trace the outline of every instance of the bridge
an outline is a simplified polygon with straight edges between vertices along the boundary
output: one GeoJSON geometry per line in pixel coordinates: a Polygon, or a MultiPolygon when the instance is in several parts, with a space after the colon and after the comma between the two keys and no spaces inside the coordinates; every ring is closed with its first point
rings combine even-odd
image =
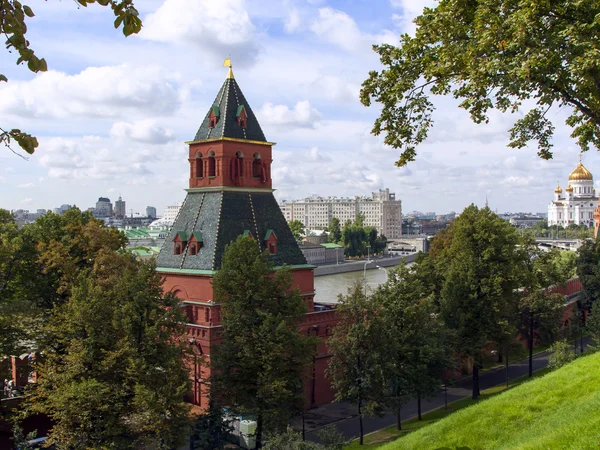
{"type": "Polygon", "coordinates": [[[577,251],[579,247],[583,244],[584,240],[580,239],[556,239],[540,238],[536,238],[536,242],[541,246],[551,248],[556,248],[566,250],[577,251]]]}

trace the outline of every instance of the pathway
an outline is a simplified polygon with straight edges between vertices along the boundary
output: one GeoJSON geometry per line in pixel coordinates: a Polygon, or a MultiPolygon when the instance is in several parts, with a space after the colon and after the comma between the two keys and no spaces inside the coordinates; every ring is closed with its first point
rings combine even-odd
{"type": "MultiPolygon", "coordinates": [[[[355,406],[344,403],[332,403],[309,410],[305,415],[306,440],[317,441],[316,431],[325,426],[334,423],[339,431],[343,433],[349,440],[359,436],[359,425],[355,406]]],[[[480,389],[482,390],[506,383],[506,368],[504,366],[480,373],[480,389]]],[[[448,403],[471,396],[472,382],[471,378],[460,379],[456,384],[447,388],[447,399],[448,403]]],[[[388,414],[381,418],[364,417],[363,422],[364,432],[367,434],[396,424],[395,414],[388,414]]],[[[514,363],[509,363],[508,371],[509,381],[528,374],[528,358],[514,363]]],[[[422,401],[422,414],[444,406],[444,392],[441,388],[437,395],[430,399],[422,401]]],[[[533,370],[537,371],[546,367],[548,363],[548,352],[542,352],[533,357],[533,370]]],[[[407,420],[417,415],[417,403],[414,399],[402,408],[402,420],[407,420]]],[[[302,430],[302,422],[299,417],[294,424],[294,428],[302,430]]],[[[587,346],[587,340],[584,340],[584,346],[587,346]]]]}

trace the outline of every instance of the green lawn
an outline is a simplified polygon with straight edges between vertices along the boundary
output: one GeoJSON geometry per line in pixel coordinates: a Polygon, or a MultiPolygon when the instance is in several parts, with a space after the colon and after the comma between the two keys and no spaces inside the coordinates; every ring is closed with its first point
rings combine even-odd
{"type": "MultiPolygon", "coordinates": [[[[389,442],[403,436],[429,425],[435,423],[457,411],[473,405],[507,390],[505,384],[483,390],[479,399],[474,401],[469,397],[453,402],[448,405],[448,410],[442,408],[423,414],[423,420],[419,421],[415,418],[402,422],[402,431],[397,430],[395,425],[369,434],[365,436],[365,443],[362,447],[358,444],[358,440],[352,442],[345,447],[345,450],[355,450],[367,448],[369,449],[380,448],[389,442]]],[[[509,389],[529,380],[526,376],[511,381],[509,389]]],[[[533,378],[539,377],[547,373],[547,368],[534,373],[533,378]]]]}
{"type": "Polygon", "coordinates": [[[589,449],[600,448],[600,352],[581,358],[561,369],[534,380],[522,384],[508,391],[456,412],[445,418],[380,447],[381,450],[434,449],[445,446],[452,448],[467,446],[473,449],[589,449]]]}

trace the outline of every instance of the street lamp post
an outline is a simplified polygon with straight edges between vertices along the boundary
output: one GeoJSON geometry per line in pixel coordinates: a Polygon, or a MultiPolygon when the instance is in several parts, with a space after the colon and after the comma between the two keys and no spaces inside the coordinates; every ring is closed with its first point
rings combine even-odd
{"type": "Polygon", "coordinates": [[[365,296],[367,296],[367,291],[366,274],[366,267],[367,265],[372,263],[374,261],[367,261],[364,263],[363,276],[364,280],[364,284],[365,296]]]}

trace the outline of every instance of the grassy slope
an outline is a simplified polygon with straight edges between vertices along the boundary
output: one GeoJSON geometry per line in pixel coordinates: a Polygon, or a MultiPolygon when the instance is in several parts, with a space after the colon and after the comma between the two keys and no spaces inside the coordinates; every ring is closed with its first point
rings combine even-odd
{"type": "Polygon", "coordinates": [[[567,366],[538,379],[530,381],[507,392],[457,412],[434,424],[416,431],[385,446],[381,450],[410,449],[434,449],[444,446],[467,446],[473,449],[587,449],[600,448],[600,352],[579,359],[567,366]]]}

